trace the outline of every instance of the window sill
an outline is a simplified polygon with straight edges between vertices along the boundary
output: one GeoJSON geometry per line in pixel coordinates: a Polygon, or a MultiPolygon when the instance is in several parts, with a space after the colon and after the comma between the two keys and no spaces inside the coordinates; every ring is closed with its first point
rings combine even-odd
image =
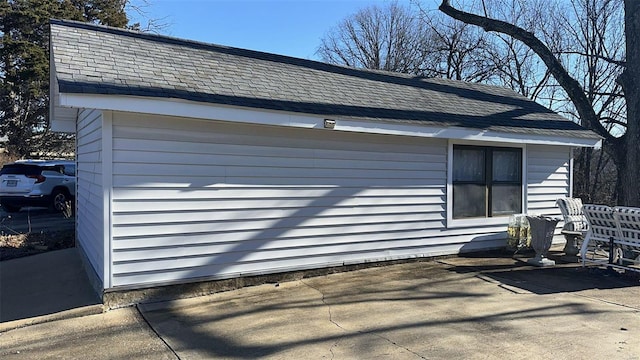
{"type": "Polygon", "coordinates": [[[504,225],[506,232],[506,227],[509,223],[510,214],[509,216],[505,216],[486,218],[480,218],[458,219],[448,219],[447,224],[447,229],[461,228],[465,228],[492,225],[504,225]]]}

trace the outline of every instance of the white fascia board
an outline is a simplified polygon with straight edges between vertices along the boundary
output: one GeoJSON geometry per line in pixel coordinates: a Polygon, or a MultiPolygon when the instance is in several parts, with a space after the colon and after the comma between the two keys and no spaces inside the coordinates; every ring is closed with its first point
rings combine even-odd
{"type": "Polygon", "coordinates": [[[589,139],[566,137],[558,137],[528,134],[508,133],[477,129],[454,127],[440,128],[406,124],[395,124],[380,122],[350,121],[340,120],[336,120],[335,130],[362,132],[369,132],[413,136],[432,137],[448,139],[489,142],[500,143],[554,145],[560,145],[578,147],[594,147],[601,141],[598,139],[589,139]]]}
{"type": "Polygon", "coordinates": [[[187,101],[178,99],[109,95],[61,94],[60,101],[65,106],[150,114],[201,119],[283,126],[306,128],[323,128],[324,118],[291,113],[261,110],[187,101]]]}
{"type": "Polygon", "coordinates": [[[50,94],[49,123],[50,130],[54,132],[71,133],[75,133],[76,129],[76,124],[78,112],[78,108],[61,107],[59,106],[60,100],[59,88],[55,73],[55,65],[53,61],[51,61],[50,82],[50,86],[49,90],[50,94]]]}
{"type": "MultiPolygon", "coordinates": [[[[196,102],[177,99],[111,95],[79,94],[59,94],[60,105],[70,107],[99,109],[214,120],[294,127],[323,129],[325,117],[319,116],[267,110],[261,110],[196,102]]],[[[340,119],[339,117],[330,117],[337,122],[334,128],[326,131],[340,131],[436,138],[522,144],[560,145],[578,147],[594,147],[600,143],[600,139],[537,135],[531,134],[507,133],[477,129],[453,127],[446,128],[400,123],[340,119]]]]}

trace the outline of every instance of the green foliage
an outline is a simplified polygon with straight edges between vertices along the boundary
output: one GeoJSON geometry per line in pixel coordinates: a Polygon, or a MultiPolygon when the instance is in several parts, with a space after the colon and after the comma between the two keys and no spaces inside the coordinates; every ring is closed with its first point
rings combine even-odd
{"type": "Polygon", "coordinates": [[[48,130],[49,86],[49,22],[51,18],[82,21],[120,27],[127,27],[128,20],[125,9],[128,0],[1,0],[0,9],[0,136],[4,146],[9,154],[20,157],[57,156],[68,154],[73,151],[73,135],[52,133],[48,130]]]}

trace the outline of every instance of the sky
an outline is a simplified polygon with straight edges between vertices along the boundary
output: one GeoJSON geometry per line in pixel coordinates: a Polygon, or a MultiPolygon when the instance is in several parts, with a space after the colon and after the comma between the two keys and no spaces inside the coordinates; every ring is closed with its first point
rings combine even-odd
{"type": "MultiPolygon", "coordinates": [[[[315,53],[324,35],[342,20],[361,9],[373,5],[384,5],[387,0],[164,0],[145,0],[149,4],[141,9],[146,13],[143,18],[134,11],[129,11],[131,23],[140,22],[143,26],[146,22],[145,17],[168,25],[159,32],[164,35],[216,44],[274,53],[307,59],[320,60],[315,53]]],[[[133,5],[142,5],[144,0],[133,0],[133,5]]],[[[400,0],[400,2],[410,5],[409,0],[400,0]]]]}

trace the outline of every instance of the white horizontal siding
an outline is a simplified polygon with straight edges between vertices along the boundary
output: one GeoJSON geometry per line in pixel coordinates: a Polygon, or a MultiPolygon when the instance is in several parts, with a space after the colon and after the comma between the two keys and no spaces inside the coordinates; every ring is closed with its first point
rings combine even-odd
{"type": "MultiPolygon", "coordinates": [[[[269,208],[265,209],[241,209],[215,210],[207,209],[203,210],[173,211],[171,221],[176,223],[185,222],[214,221],[221,221],[236,220],[241,214],[248,219],[279,219],[285,217],[308,217],[318,213],[317,209],[309,206],[302,209],[295,208],[274,210],[269,208]]],[[[398,205],[367,207],[335,207],[324,209],[321,215],[315,215],[314,218],[337,217],[351,216],[353,221],[361,221],[360,216],[370,219],[378,216],[383,217],[395,214],[404,214],[408,216],[413,214],[438,213],[441,209],[441,205],[411,205],[403,204],[398,205]]],[[[166,220],[157,216],[157,210],[145,212],[120,212],[120,216],[114,220],[114,225],[166,224],[166,220]]]]}
{"type": "Polygon", "coordinates": [[[436,256],[483,249],[489,244],[494,247],[504,243],[504,237],[492,242],[486,241],[479,243],[469,242],[470,236],[465,236],[459,238],[447,237],[443,243],[430,246],[424,243],[420,246],[414,247],[390,248],[383,252],[379,251],[366,251],[344,252],[337,254],[325,254],[311,253],[301,258],[295,257],[280,259],[269,259],[269,263],[276,265],[265,271],[263,261],[236,263],[212,263],[205,261],[200,266],[195,262],[196,266],[185,267],[181,261],[176,259],[171,263],[162,264],[174,269],[170,272],[159,270],[142,271],[134,268],[132,272],[119,272],[114,279],[117,284],[126,281],[133,284],[143,284],[148,283],[150,277],[156,282],[175,282],[187,279],[194,279],[229,278],[248,275],[288,271],[292,269],[300,270],[317,268],[319,263],[323,266],[338,266],[368,262],[383,261],[431,256],[436,256]]]}
{"type": "MultiPolygon", "coordinates": [[[[120,113],[114,113],[113,122],[112,264],[113,286],[149,284],[204,278],[220,278],[364,262],[447,254],[499,246],[504,243],[505,224],[446,229],[446,141],[406,137],[343,133],[320,129],[310,130],[247,125],[120,113]]],[[[558,194],[569,193],[568,150],[562,147],[531,146],[527,153],[527,207],[530,212],[557,213],[554,202],[558,194]]]]}
{"type": "MultiPolygon", "coordinates": [[[[201,277],[227,277],[239,274],[262,273],[394,257],[409,257],[438,251],[439,246],[451,246],[450,234],[445,229],[446,141],[402,137],[340,133],[327,130],[299,130],[160,117],[115,113],[113,135],[113,285],[145,284],[201,277]]],[[[471,229],[458,229],[466,237],[471,229]]]]}
{"type": "Polygon", "coordinates": [[[77,242],[84,253],[98,278],[104,283],[104,237],[102,171],[102,114],[100,110],[80,110],[77,127],[77,150],[76,154],[77,162],[77,204],[79,211],[77,211],[77,242]]]}
{"type": "Polygon", "coordinates": [[[570,167],[571,151],[570,147],[531,145],[527,147],[527,168],[528,180],[527,185],[528,213],[560,217],[561,213],[555,202],[558,198],[569,196],[570,184],[570,167]]]}

